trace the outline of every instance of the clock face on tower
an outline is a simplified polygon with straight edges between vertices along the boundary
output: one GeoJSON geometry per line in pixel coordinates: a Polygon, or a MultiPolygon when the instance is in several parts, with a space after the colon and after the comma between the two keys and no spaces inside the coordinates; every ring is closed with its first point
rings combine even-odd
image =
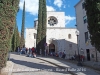
{"type": "Polygon", "coordinates": [[[48,19],[48,24],[51,26],[53,26],[57,24],[57,20],[54,16],[50,16],[48,19]]]}

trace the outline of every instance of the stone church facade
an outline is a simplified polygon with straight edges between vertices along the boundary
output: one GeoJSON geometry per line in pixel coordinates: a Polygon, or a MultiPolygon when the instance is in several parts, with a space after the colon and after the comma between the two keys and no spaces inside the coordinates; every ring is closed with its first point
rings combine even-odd
{"type": "MultiPolygon", "coordinates": [[[[47,26],[46,39],[47,47],[46,45],[46,50],[48,50],[50,52],[52,49],[55,53],[64,52],[65,52],[67,56],[66,57],[68,58],[76,54],[77,52],[77,37],[75,33],[76,29],[77,28],[66,28],[65,25],[65,13],[63,12],[47,12],[47,26]]],[[[34,22],[34,28],[26,28],[26,33],[25,46],[28,48],[36,47],[36,36],[37,32],[38,20],[37,20],[35,21],[34,22]]]]}

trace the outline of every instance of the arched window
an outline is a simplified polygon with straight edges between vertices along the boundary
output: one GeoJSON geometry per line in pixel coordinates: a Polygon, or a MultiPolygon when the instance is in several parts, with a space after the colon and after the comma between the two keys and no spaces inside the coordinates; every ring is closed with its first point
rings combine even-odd
{"type": "Polygon", "coordinates": [[[68,34],[68,38],[71,39],[71,34],[68,34]]]}
{"type": "Polygon", "coordinates": [[[36,39],[36,33],[32,34],[34,35],[34,39],[36,39]]]}

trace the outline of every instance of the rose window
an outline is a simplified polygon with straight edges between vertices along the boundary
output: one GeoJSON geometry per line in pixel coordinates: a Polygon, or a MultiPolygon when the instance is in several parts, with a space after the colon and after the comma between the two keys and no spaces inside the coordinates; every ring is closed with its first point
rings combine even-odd
{"type": "Polygon", "coordinates": [[[50,18],[49,16],[48,23],[50,26],[53,26],[57,24],[57,19],[55,17],[51,16],[50,18]]]}

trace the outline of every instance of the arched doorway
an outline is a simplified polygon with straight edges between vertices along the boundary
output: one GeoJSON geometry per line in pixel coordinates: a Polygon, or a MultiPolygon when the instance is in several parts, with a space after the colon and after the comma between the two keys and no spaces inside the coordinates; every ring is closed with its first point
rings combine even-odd
{"type": "Polygon", "coordinates": [[[55,46],[52,42],[50,45],[49,43],[49,53],[52,52],[54,53],[55,51],[55,46]]]}

